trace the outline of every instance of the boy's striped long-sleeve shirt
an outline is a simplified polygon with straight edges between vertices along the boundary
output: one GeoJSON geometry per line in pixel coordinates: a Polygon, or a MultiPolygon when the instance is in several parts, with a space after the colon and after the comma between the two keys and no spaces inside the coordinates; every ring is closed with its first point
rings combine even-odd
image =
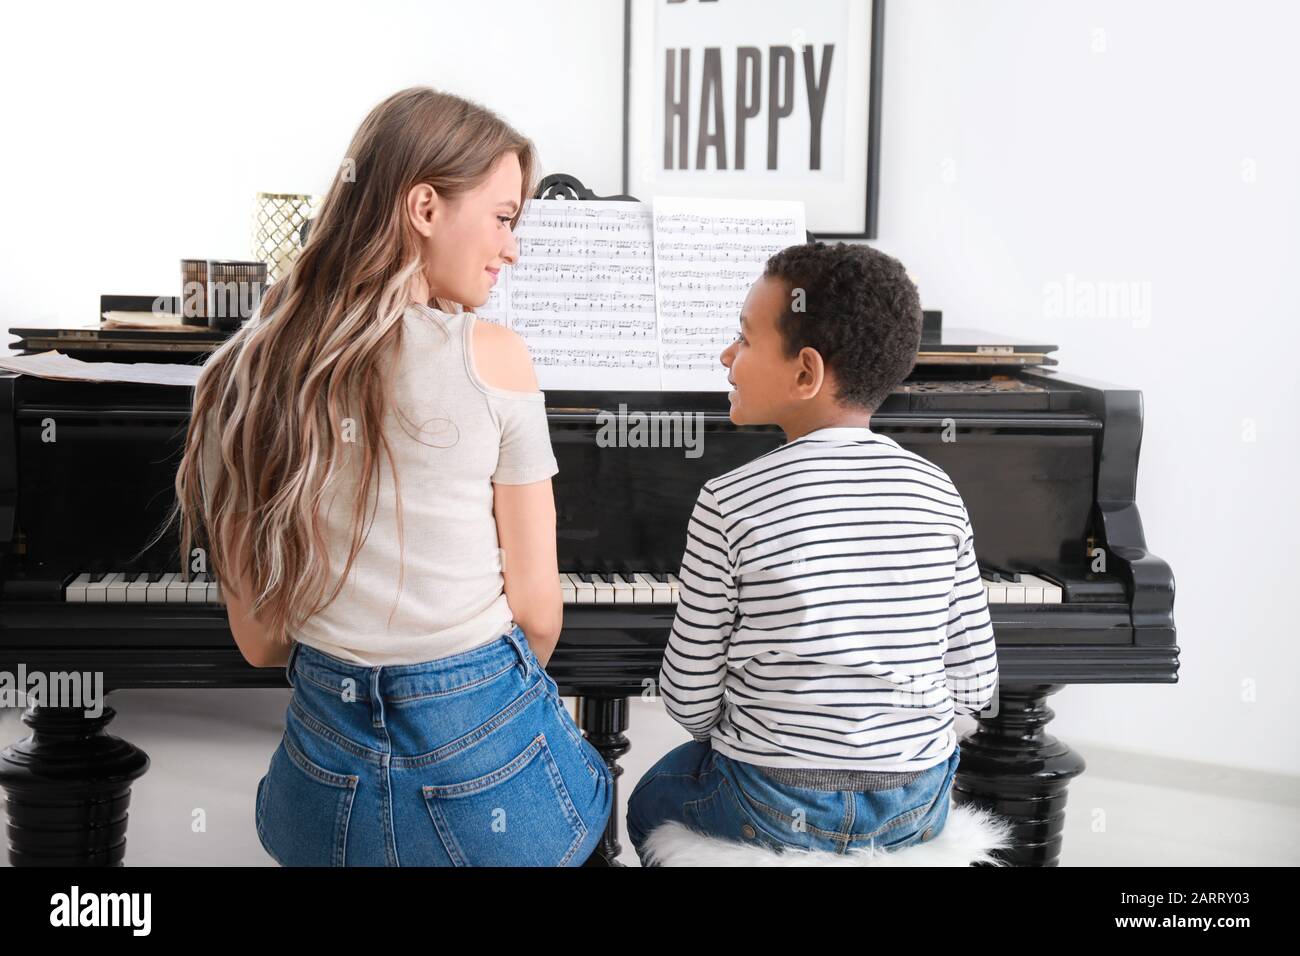
{"type": "Polygon", "coordinates": [[[941,468],[866,427],[836,427],[817,430],[704,484],[692,513],[680,574],[679,605],[660,673],[660,691],[669,713],[693,735],[732,759],[772,767],[835,768],[897,772],[925,769],[948,759],[957,743],[953,716],[987,708],[999,680],[995,643],[969,520],[962,498],[941,468]]]}

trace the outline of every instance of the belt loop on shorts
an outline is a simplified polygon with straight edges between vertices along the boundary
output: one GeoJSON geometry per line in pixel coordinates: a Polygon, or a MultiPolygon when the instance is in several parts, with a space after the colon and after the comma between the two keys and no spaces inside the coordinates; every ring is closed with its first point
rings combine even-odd
{"type": "Polygon", "coordinates": [[[372,667],[370,674],[370,697],[372,712],[372,725],[376,728],[382,728],[384,724],[384,717],[383,700],[380,691],[380,684],[383,665],[372,667]]]}
{"type": "Polygon", "coordinates": [[[291,639],[291,645],[285,666],[285,676],[288,683],[293,686],[292,674],[295,661],[301,646],[299,642],[291,639]]]}
{"type": "Polygon", "coordinates": [[[531,663],[530,656],[520,643],[526,639],[517,625],[512,625],[511,629],[504,635],[519,656],[521,667],[521,672],[524,679],[529,677],[531,669],[531,663]],[[521,635],[516,638],[516,634],[521,635]]]}

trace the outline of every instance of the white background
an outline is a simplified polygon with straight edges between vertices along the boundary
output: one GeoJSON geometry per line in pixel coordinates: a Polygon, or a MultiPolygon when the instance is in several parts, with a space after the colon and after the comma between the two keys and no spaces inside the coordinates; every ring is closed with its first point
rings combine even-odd
{"type": "MultiPolygon", "coordinates": [[[[943,308],[947,323],[1060,344],[1063,369],[1142,388],[1147,411],[1138,496],[1151,549],[1175,568],[1182,671],[1176,686],[1074,686],[1054,696],[1051,731],[1087,754],[1087,742],[1264,770],[1300,772],[1291,683],[1297,673],[1297,381],[1300,125],[1295,122],[1300,8],[1283,2],[1036,2],[1032,0],[892,0],[886,24],[880,246],[909,265],[928,308],[943,308]],[[1143,329],[1127,318],[1045,318],[1045,286],[1076,281],[1151,283],[1151,322],[1143,329]],[[1242,441],[1249,418],[1256,440],[1242,441]]],[[[620,191],[622,0],[426,3],[222,4],[23,4],[6,12],[6,55],[0,59],[0,327],[94,321],[100,293],[160,294],[178,289],[180,257],[245,257],[256,191],[319,191],[327,183],[359,121],[374,103],[407,84],[431,84],[487,103],[537,142],[545,172],[568,171],[604,195],[620,191]]]]}

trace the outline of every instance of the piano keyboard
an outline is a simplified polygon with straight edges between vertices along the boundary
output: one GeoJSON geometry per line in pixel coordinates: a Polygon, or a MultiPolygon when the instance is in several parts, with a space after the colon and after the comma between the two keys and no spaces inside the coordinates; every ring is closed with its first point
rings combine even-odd
{"type": "Polygon", "coordinates": [[[198,574],[189,582],[183,581],[180,572],[135,572],[82,573],[66,586],[64,593],[65,601],[77,603],[211,604],[223,603],[218,582],[206,574],[198,574]]]}
{"type": "MultiPolygon", "coordinates": [[[[64,601],[78,603],[122,603],[212,605],[224,605],[219,583],[204,572],[186,583],[178,572],[138,572],[81,573],[65,587],[64,601]]],[[[561,573],[559,581],[565,605],[618,604],[675,605],[681,581],[674,574],[645,572],[624,574],[561,573]]],[[[1061,584],[1039,575],[981,569],[988,604],[1062,604],[1061,584]]]]}
{"type": "Polygon", "coordinates": [[[1062,604],[1062,588],[1059,583],[1042,576],[1019,572],[992,571],[980,568],[988,604],[1062,604]]]}

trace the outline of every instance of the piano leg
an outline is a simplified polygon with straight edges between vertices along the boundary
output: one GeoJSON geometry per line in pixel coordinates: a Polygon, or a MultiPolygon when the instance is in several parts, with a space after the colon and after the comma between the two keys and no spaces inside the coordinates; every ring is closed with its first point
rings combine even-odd
{"type": "Polygon", "coordinates": [[[0,786],[5,790],[10,864],[14,866],[123,866],[131,783],[148,770],[149,758],[142,750],[104,731],[116,712],[106,705],[98,717],[86,717],[82,708],[34,706],[28,706],[21,719],[33,733],[0,751],[0,786]]]}
{"type": "Polygon", "coordinates": [[[1025,866],[1053,866],[1058,865],[1069,782],[1086,768],[1082,756],[1043,730],[1055,714],[1046,704],[1046,698],[1066,685],[1059,684],[1000,684],[997,715],[978,718],[978,728],[960,741],[961,756],[953,787],[954,805],[972,804],[1008,818],[1013,825],[1013,847],[997,856],[1007,864],[1025,866]]]}
{"type": "Polygon", "coordinates": [[[617,860],[622,848],[619,839],[619,779],[624,770],[617,762],[630,748],[630,742],[623,732],[628,728],[628,704],[625,698],[578,697],[577,701],[578,725],[585,733],[588,740],[603,757],[611,773],[613,795],[611,812],[602,840],[584,866],[622,866],[617,860]]]}

